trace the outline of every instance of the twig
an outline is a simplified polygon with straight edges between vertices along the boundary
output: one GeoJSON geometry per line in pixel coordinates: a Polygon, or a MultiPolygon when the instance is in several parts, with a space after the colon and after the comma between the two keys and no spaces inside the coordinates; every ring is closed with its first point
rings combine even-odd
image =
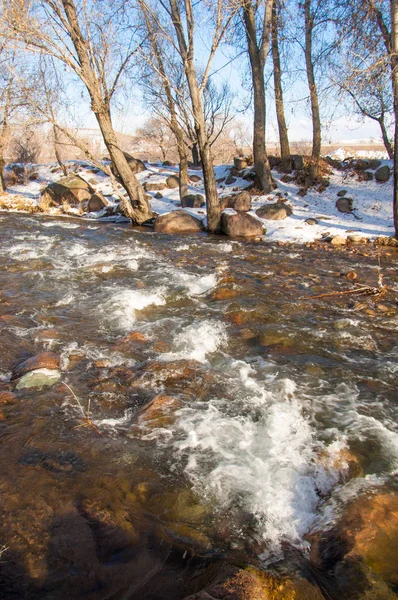
{"type": "Polygon", "coordinates": [[[74,429],[85,427],[91,427],[98,435],[104,435],[93,422],[90,417],[91,400],[89,397],[87,411],[85,412],[81,403],[76,395],[70,386],[66,382],[62,382],[63,385],[69,389],[77,403],[82,413],[82,417],[83,423],[74,427],[74,429]]]}

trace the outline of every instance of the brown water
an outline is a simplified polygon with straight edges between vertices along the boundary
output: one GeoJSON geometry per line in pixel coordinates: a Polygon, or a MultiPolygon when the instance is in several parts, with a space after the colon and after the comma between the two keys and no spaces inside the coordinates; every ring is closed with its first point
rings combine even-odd
{"type": "Polygon", "coordinates": [[[61,356],[62,383],[40,390],[17,390],[17,400],[2,407],[0,459],[2,506],[0,544],[5,547],[0,564],[2,598],[75,598],[182,598],[205,585],[199,576],[205,565],[220,560],[297,570],[297,556],[308,559],[308,534],[335,521],[349,499],[372,488],[395,490],[398,454],[396,374],[397,370],[398,293],[395,249],[381,250],[381,265],[387,292],[384,297],[339,295],[308,301],[310,295],[353,289],[353,282],[346,274],[354,271],[362,285],[377,286],[379,251],[365,247],[337,251],[236,242],[226,238],[158,236],[149,231],[133,231],[127,226],[74,220],[0,214],[0,326],[1,334],[0,391],[15,389],[9,381],[12,368],[27,358],[48,349],[61,356]],[[360,475],[350,480],[338,456],[347,448],[361,463],[360,475]],[[144,408],[160,395],[150,413],[144,408]],[[90,408],[90,423],[81,417],[90,408]]]}

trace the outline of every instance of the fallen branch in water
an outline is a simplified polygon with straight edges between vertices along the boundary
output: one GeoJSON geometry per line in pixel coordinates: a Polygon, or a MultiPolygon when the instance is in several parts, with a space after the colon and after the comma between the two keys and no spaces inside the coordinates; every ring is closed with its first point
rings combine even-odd
{"type": "Polygon", "coordinates": [[[66,383],[62,381],[62,384],[69,389],[77,403],[82,413],[82,419],[83,423],[74,427],[74,429],[85,427],[91,427],[97,434],[102,435],[102,432],[98,428],[93,422],[90,417],[90,413],[91,399],[88,400],[88,407],[86,412],[85,412],[81,403],[76,395],[70,386],[66,383]]]}
{"type": "Polygon", "coordinates": [[[307,297],[301,297],[298,299],[307,301],[309,300],[335,296],[348,295],[355,295],[353,294],[376,296],[380,297],[385,294],[387,290],[385,286],[381,285],[377,287],[364,286],[355,288],[351,290],[338,291],[326,293],[318,295],[307,297]]]}

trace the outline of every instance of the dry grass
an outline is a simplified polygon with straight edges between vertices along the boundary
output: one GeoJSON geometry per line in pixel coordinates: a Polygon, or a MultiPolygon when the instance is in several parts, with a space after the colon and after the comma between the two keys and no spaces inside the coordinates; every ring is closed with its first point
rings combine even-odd
{"type": "Polygon", "coordinates": [[[63,382],[61,383],[70,391],[80,410],[82,415],[80,419],[83,422],[79,425],[75,426],[75,429],[86,427],[92,428],[97,434],[102,435],[102,432],[98,428],[93,422],[90,415],[91,401],[89,398],[87,408],[85,411],[79,399],[71,387],[67,383],[63,382]]]}

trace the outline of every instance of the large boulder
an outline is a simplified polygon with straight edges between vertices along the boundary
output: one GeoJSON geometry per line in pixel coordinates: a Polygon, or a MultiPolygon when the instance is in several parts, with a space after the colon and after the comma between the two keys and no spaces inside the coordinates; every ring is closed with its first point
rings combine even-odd
{"type": "Polygon", "coordinates": [[[184,196],[181,201],[181,206],[184,208],[200,208],[204,206],[205,204],[204,197],[200,194],[189,194],[185,196],[184,196]]]}
{"type": "Polygon", "coordinates": [[[155,220],[154,227],[155,232],[162,233],[193,233],[202,231],[204,228],[203,222],[199,219],[189,214],[183,210],[178,210],[160,216],[155,220]]]}
{"type": "Polygon", "coordinates": [[[78,207],[80,203],[89,200],[95,191],[84,179],[77,175],[70,175],[48,185],[42,193],[39,204],[41,210],[45,211],[52,207],[58,207],[66,204],[72,207],[78,207]]]}
{"type": "Polygon", "coordinates": [[[386,182],[389,180],[390,176],[390,168],[386,165],[384,165],[376,170],[375,174],[375,178],[377,182],[382,183],[386,182]]]}
{"type": "Polygon", "coordinates": [[[274,203],[272,204],[266,204],[262,206],[256,210],[256,215],[263,219],[270,220],[282,220],[286,218],[292,214],[292,209],[288,206],[282,203],[274,203]]]}
{"type": "Polygon", "coordinates": [[[179,187],[179,177],[176,175],[172,175],[168,177],[167,176],[166,183],[168,188],[171,189],[175,189],[179,187]]]}
{"type": "Polygon", "coordinates": [[[254,217],[246,213],[228,213],[224,212],[222,215],[221,226],[222,231],[227,235],[233,237],[260,237],[264,235],[263,225],[254,217]]]}
{"type": "Polygon", "coordinates": [[[239,193],[227,196],[220,199],[221,209],[231,208],[238,212],[248,212],[251,208],[251,197],[250,193],[246,190],[239,193]]]}

